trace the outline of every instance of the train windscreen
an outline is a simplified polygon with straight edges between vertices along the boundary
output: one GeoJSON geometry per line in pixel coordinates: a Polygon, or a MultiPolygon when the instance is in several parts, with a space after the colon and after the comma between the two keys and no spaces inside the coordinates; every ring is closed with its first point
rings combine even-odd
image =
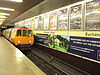
{"type": "Polygon", "coordinates": [[[27,30],[22,30],[23,32],[23,36],[27,36],[28,32],[27,34],[27,30]]]}
{"type": "Polygon", "coordinates": [[[17,36],[21,36],[21,30],[18,30],[17,32],[17,36]]]}
{"type": "Polygon", "coordinates": [[[30,36],[28,37],[32,36],[32,30],[18,30],[17,32],[17,36],[30,36]]]}
{"type": "Polygon", "coordinates": [[[32,30],[28,30],[28,36],[32,36],[32,30]]]}

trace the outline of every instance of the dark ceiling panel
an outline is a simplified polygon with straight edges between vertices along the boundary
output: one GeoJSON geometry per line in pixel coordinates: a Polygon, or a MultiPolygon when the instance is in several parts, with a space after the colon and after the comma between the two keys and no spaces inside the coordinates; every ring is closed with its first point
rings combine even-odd
{"type": "Polygon", "coordinates": [[[7,17],[7,18],[3,23],[2,25],[4,25],[12,20],[18,16],[31,8],[35,6],[45,0],[23,0],[23,2],[21,3],[13,2],[6,0],[0,0],[0,7],[3,7],[15,9],[15,11],[8,11],[0,10],[0,12],[4,13],[8,13],[12,15],[8,16],[7,17]]]}

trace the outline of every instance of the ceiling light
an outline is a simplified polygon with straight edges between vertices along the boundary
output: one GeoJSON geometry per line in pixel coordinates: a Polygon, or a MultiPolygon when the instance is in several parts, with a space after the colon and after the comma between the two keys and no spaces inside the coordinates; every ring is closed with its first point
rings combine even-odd
{"type": "Polygon", "coordinates": [[[0,7],[0,10],[3,10],[14,11],[14,9],[8,8],[6,8],[0,7]]]}
{"type": "Polygon", "coordinates": [[[6,19],[0,19],[0,21],[4,21],[6,19]]]}
{"type": "Polygon", "coordinates": [[[5,13],[0,13],[0,15],[9,15],[11,14],[5,13]]]}
{"type": "Polygon", "coordinates": [[[0,18],[8,18],[5,16],[0,16],[0,18]]]}
{"type": "Polygon", "coordinates": [[[19,2],[23,2],[23,0],[10,0],[8,1],[19,2]]]}
{"type": "Polygon", "coordinates": [[[4,21],[6,19],[0,19],[0,26],[4,21]]]}

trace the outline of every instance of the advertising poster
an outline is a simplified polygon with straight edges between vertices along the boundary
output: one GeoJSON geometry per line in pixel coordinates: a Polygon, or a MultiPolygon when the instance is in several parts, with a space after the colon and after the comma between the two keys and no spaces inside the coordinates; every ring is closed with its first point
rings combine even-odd
{"type": "Polygon", "coordinates": [[[17,23],[15,23],[15,27],[19,27],[19,24],[17,23]]]}
{"type": "Polygon", "coordinates": [[[69,46],[69,41],[70,37],[69,36],[59,35],[53,35],[49,34],[51,35],[45,34],[35,34],[35,39],[37,43],[40,43],[47,46],[51,48],[53,48],[57,50],[59,50],[65,52],[68,50],[69,46]]]}
{"type": "Polygon", "coordinates": [[[81,25],[82,13],[81,14],[82,9],[82,5],[80,4],[81,5],[74,6],[70,8],[71,12],[70,13],[70,29],[73,30],[81,30],[82,25],[81,27],[81,25]]]}
{"type": "Polygon", "coordinates": [[[35,33],[37,34],[34,34],[36,44],[37,43],[39,43],[44,45],[49,46],[48,34],[41,34],[35,33]]]}
{"type": "Polygon", "coordinates": [[[36,17],[34,19],[34,30],[38,30],[38,19],[40,18],[36,17]]]}
{"type": "Polygon", "coordinates": [[[100,30],[100,2],[99,2],[96,0],[92,2],[87,2],[86,5],[86,13],[85,26],[85,30],[100,30]]]}
{"type": "Polygon", "coordinates": [[[50,15],[48,14],[44,14],[44,30],[49,30],[49,19],[50,15]]]}
{"type": "Polygon", "coordinates": [[[21,24],[22,25],[24,26],[24,21],[22,21],[21,24]]]}
{"type": "Polygon", "coordinates": [[[100,39],[98,38],[94,38],[80,37],[72,37],[71,35],[70,40],[70,49],[67,51],[70,52],[74,54],[75,54],[89,58],[97,60],[100,58],[99,55],[100,57],[100,51],[99,53],[100,49],[100,39]],[[98,52],[98,50],[99,50],[99,51],[98,52]]]}
{"type": "Polygon", "coordinates": [[[86,57],[91,59],[98,60],[99,62],[100,58],[100,38],[96,38],[82,37],[78,37],[70,36],[60,35],[46,34],[35,34],[35,42],[38,43],[43,44],[41,45],[47,46],[56,50],[60,50],[59,51],[72,53],[80,56],[86,57]]]}
{"type": "Polygon", "coordinates": [[[49,38],[49,47],[54,48],[54,49],[66,52],[68,50],[69,46],[69,41],[70,37],[69,36],[57,35],[49,35],[48,40],[49,38]]]}
{"type": "Polygon", "coordinates": [[[29,20],[24,20],[26,21],[25,25],[28,29],[29,24],[28,23],[29,20]]]}
{"type": "Polygon", "coordinates": [[[30,25],[30,29],[34,30],[34,18],[32,18],[31,21],[30,25]]]}
{"type": "Polygon", "coordinates": [[[97,53],[97,59],[100,60],[100,50],[98,50],[97,53]]]}
{"type": "Polygon", "coordinates": [[[21,27],[24,26],[25,26],[25,24],[23,20],[21,26],[21,27]]]}
{"type": "Polygon", "coordinates": [[[27,23],[25,19],[24,21],[24,25],[20,25],[23,26],[25,26],[26,28],[27,23]]]}
{"type": "Polygon", "coordinates": [[[31,24],[29,23],[31,23],[31,19],[28,19],[27,22],[27,28],[30,28],[31,24]]]}
{"type": "Polygon", "coordinates": [[[22,26],[21,22],[18,23],[21,28],[23,25],[22,26]]]}
{"type": "Polygon", "coordinates": [[[50,30],[57,30],[57,11],[55,11],[51,13],[50,16],[50,30]]]}
{"type": "Polygon", "coordinates": [[[66,9],[60,10],[58,16],[58,29],[61,30],[67,30],[68,28],[68,15],[67,11],[68,13],[67,7],[66,9]]]}
{"type": "Polygon", "coordinates": [[[43,16],[39,16],[38,26],[38,30],[43,30],[44,27],[43,22],[43,16]]]}

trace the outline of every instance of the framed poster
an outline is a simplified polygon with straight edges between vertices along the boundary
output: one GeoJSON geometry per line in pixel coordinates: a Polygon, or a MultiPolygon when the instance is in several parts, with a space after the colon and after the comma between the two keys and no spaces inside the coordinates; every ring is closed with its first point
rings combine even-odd
{"type": "Polygon", "coordinates": [[[34,30],[38,30],[38,19],[40,18],[36,17],[34,19],[34,30]]]}
{"type": "Polygon", "coordinates": [[[21,25],[24,25],[24,21],[23,20],[21,25]]]}
{"type": "Polygon", "coordinates": [[[21,22],[18,22],[18,27],[19,27],[23,26],[19,23],[21,22]]]}
{"type": "Polygon", "coordinates": [[[43,30],[44,26],[43,25],[43,15],[39,16],[38,26],[38,30],[43,30]]]}
{"type": "Polygon", "coordinates": [[[57,30],[57,11],[54,11],[50,13],[50,30],[57,30]]]}
{"type": "Polygon", "coordinates": [[[32,29],[31,28],[31,18],[29,18],[28,23],[28,28],[32,29]]]}
{"type": "Polygon", "coordinates": [[[85,30],[100,30],[100,2],[99,2],[96,0],[97,1],[87,2],[86,5],[86,13],[85,13],[86,15],[85,18],[86,16],[85,21],[85,30]]]}
{"type": "Polygon", "coordinates": [[[34,30],[34,17],[33,19],[32,17],[31,21],[30,25],[31,23],[30,29],[34,30]]]}
{"type": "Polygon", "coordinates": [[[59,10],[58,17],[58,29],[61,30],[67,30],[68,28],[68,9],[67,8],[65,9],[59,10]]]}
{"type": "Polygon", "coordinates": [[[31,19],[27,19],[26,22],[26,27],[29,28],[30,28],[31,19]]]}
{"type": "Polygon", "coordinates": [[[18,27],[18,23],[15,23],[15,27],[18,27]]]}
{"type": "Polygon", "coordinates": [[[28,20],[29,19],[25,20],[25,25],[24,26],[28,28],[28,20]]]}
{"type": "Polygon", "coordinates": [[[70,8],[70,30],[81,30],[82,26],[81,22],[82,23],[81,19],[82,21],[82,4],[78,5],[77,5],[70,8]]]}
{"type": "Polygon", "coordinates": [[[46,13],[45,15],[44,13],[44,30],[49,30],[49,19],[50,15],[46,13]]]}

